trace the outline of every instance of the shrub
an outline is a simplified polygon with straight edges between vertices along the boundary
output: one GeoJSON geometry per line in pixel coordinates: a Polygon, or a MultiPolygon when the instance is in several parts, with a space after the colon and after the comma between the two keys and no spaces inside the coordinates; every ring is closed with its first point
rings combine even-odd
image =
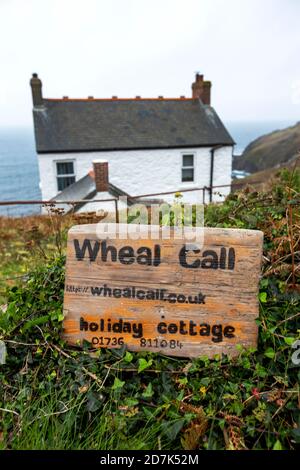
{"type": "Polygon", "coordinates": [[[285,175],[267,194],[247,190],[229,195],[224,204],[207,206],[205,217],[207,226],[258,228],[265,232],[263,274],[260,284],[260,304],[258,348],[246,351],[240,348],[238,357],[231,360],[225,356],[212,359],[201,357],[193,360],[165,357],[159,354],[128,352],[125,347],[118,350],[99,350],[90,355],[88,343],[83,349],[67,346],[61,339],[64,274],[64,256],[58,256],[50,261],[41,263],[29,276],[26,282],[8,289],[6,311],[0,315],[0,338],[7,347],[6,364],[0,366],[0,447],[16,449],[166,449],[295,449],[300,441],[300,428],[299,391],[300,369],[290,360],[294,351],[291,346],[300,337],[299,308],[299,215],[297,201],[299,193],[299,179],[285,175]]]}

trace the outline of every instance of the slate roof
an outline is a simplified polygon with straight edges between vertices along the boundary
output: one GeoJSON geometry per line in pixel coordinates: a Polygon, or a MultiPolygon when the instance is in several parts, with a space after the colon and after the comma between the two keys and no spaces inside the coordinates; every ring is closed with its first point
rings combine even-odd
{"type": "MultiPolygon", "coordinates": [[[[58,202],[62,201],[64,202],[58,206],[64,209],[66,213],[74,209],[71,204],[63,204],[68,201],[83,201],[75,205],[75,212],[86,204],[83,200],[100,199],[117,199],[121,196],[126,196],[128,205],[130,206],[136,202],[137,200],[121,189],[111,183],[108,184],[108,194],[106,193],[102,194],[97,192],[95,182],[94,172],[92,169],[88,174],[84,176],[77,181],[66,188],[50,200],[58,202]]],[[[146,203],[150,204],[153,200],[147,200],[146,203]]],[[[155,202],[164,202],[159,199],[155,202]]],[[[143,200],[138,199],[138,203],[143,200]]]]}
{"type": "Polygon", "coordinates": [[[204,104],[198,99],[95,99],[44,99],[44,105],[35,107],[33,111],[37,153],[64,152],[77,152],[109,150],[175,148],[210,146],[220,144],[233,146],[234,142],[213,108],[204,104]]]}
{"type": "Polygon", "coordinates": [[[59,201],[76,201],[84,199],[91,199],[95,196],[96,192],[95,181],[91,174],[88,174],[83,177],[66,188],[62,191],[57,194],[52,200],[59,201]]]}
{"type": "Polygon", "coordinates": [[[111,183],[109,183],[108,195],[101,195],[101,193],[97,194],[93,169],[89,173],[60,192],[56,196],[52,198],[52,201],[63,202],[57,207],[63,208],[66,213],[73,211],[76,212],[85,205],[90,200],[95,199],[104,199],[115,198],[117,199],[121,196],[126,196],[128,205],[129,206],[136,203],[144,203],[145,205],[149,205],[153,203],[160,203],[165,202],[161,199],[147,199],[133,198],[127,193],[122,190],[111,183]],[[69,201],[82,201],[82,202],[73,205],[65,203],[69,201]],[[84,202],[84,199],[88,201],[84,202]]]}

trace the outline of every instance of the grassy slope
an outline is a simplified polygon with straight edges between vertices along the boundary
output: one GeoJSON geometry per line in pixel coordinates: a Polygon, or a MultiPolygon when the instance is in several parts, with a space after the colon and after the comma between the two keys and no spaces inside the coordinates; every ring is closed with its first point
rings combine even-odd
{"type": "Polygon", "coordinates": [[[296,125],[283,130],[276,131],[257,139],[248,145],[241,157],[237,158],[234,162],[234,169],[246,171],[252,173],[279,166],[286,163],[294,158],[300,150],[300,123],[296,124],[296,125]]]}
{"type": "Polygon", "coordinates": [[[293,282],[291,244],[296,254],[295,282],[299,284],[300,247],[299,214],[296,206],[293,210],[293,235],[292,239],[286,212],[290,195],[299,196],[300,176],[292,178],[286,174],[283,181],[276,184],[268,194],[247,191],[231,195],[223,205],[206,207],[206,224],[212,226],[258,228],[265,233],[263,277],[260,286],[259,344],[256,351],[242,351],[236,360],[218,357],[212,360],[202,357],[193,361],[146,353],[130,353],[125,350],[98,351],[92,358],[86,350],[68,347],[60,340],[64,278],[64,249],[66,228],[73,222],[65,218],[15,220],[10,226],[13,231],[7,236],[3,219],[1,241],[6,250],[11,250],[11,257],[20,256],[18,262],[9,262],[4,258],[0,270],[12,273],[14,266],[31,272],[28,279],[20,281],[5,294],[8,305],[7,312],[0,314],[0,340],[4,341],[8,352],[6,365],[0,365],[0,448],[7,449],[183,449],[282,449],[294,449],[300,441],[300,411],[299,368],[290,361],[293,351],[291,345],[299,335],[299,293],[293,282]],[[30,254],[15,242],[23,243],[26,223],[35,225],[27,242],[30,254]]]}
{"type": "Polygon", "coordinates": [[[74,216],[62,216],[54,210],[49,210],[49,215],[45,216],[37,215],[25,217],[15,218],[0,217],[0,250],[1,254],[0,261],[0,306],[5,303],[6,296],[5,291],[7,286],[12,286],[19,282],[40,264],[42,259],[46,257],[50,258],[59,251],[63,249],[66,239],[67,229],[75,224],[82,223],[90,223],[99,221],[92,212],[90,215],[79,214],[74,216]]]}
{"type": "Polygon", "coordinates": [[[268,169],[256,172],[242,179],[237,179],[233,181],[234,184],[238,184],[238,188],[241,189],[249,185],[253,185],[256,190],[263,191],[269,191],[280,178],[281,171],[285,169],[292,172],[294,168],[300,168],[300,158],[296,159],[286,164],[281,165],[280,169],[276,168],[268,168],[268,169]]]}

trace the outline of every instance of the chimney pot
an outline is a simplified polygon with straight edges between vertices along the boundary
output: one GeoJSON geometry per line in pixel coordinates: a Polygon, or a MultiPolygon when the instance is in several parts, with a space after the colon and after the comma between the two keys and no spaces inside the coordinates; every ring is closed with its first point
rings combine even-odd
{"type": "Polygon", "coordinates": [[[38,73],[33,73],[31,78],[30,83],[32,94],[33,105],[34,107],[43,105],[42,87],[42,83],[41,81],[38,77],[38,73]]]}
{"type": "Polygon", "coordinates": [[[195,81],[192,85],[192,98],[195,99],[200,99],[204,105],[210,105],[211,101],[211,85],[212,85],[210,81],[204,81],[203,79],[203,75],[201,75],[197,73],[196,76],[195,81]]]}
{"type": "Polygon", "coordinates": [[[212,104],[211,103],[211,89],[212,83],[209,81],[204,81],[203,84],[203,93],[201,98],[203,103],[203,104],[208,105],[212,104]]]}
{"type": "Polygon", "coordinates": [[[98,192],[107,192],[109,189],[109,184],[108,165],[108,161],[104,160],[94,160],[93,163],[94,174],[96,190],[98,192]]]}

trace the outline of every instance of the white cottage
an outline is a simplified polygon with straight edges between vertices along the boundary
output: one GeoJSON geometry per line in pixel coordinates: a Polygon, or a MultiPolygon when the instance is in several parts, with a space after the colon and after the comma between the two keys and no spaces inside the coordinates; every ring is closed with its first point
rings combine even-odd
{"type": "MultiPolygon", "coordinates": [[[[154,194],[161,199],[168,201],[173,200],[175,192],[189,189],[184,193],[184,202],[203,202],[203,193],[196,188],[206,187],[205,201],[217,201],[222,198],[210,187],[231,184],[232,158],[234,142],[210,103],[211,82],[203,80],[203,75],[197,74],[195,81],[192,85],[192,97],[166,98],[148,98],[120,99],[115,96],[109,99],[96,99],[92,97],[85,99],[73,99],[66,97],[60,99],[44,98],[42,94],[42,83],[37,74],[33,74],[30,83],[32,91],[34,127],[40,174],[40,184],[43,200],[71,200],[98,199],[123,195],[132,196],[154,194]]],[[[90,204],[82,204],[76,207],[81,211],[91,210],[90,204]]],[[[229,193],[230,186],[221,189],[223,195],[229,193]]],[[[93,210],[98,209],[97,203],[93,203],[93,210]]]]}

